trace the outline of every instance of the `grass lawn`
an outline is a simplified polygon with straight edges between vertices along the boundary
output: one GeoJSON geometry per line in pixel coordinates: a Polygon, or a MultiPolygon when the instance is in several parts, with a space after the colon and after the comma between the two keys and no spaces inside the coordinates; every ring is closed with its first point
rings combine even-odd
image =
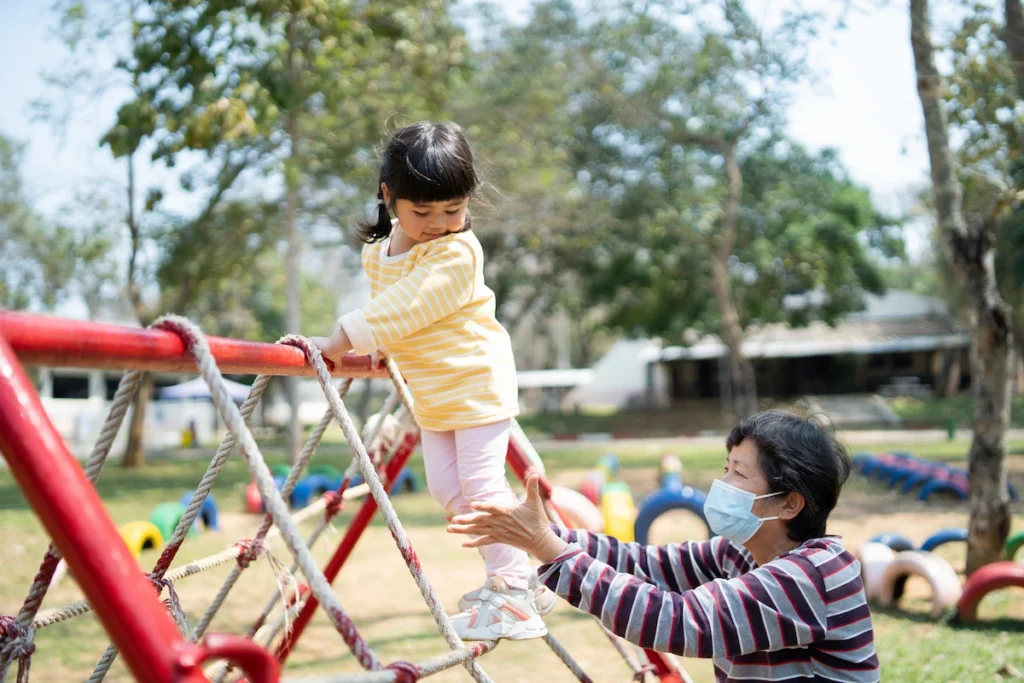
{"type": "MultiPolygon", "coordinates": [[[[1024,672],[1024,592],[1015,589],[992,594],[983,602],[977,627],[957,628],[928,620],[928,585],[912,578],[901,611],[873,609],[877,643],[886,681],[914,682],[1003,680],[999,672],[1005,665],[1024,672]]],[[[380,659],[419,661],[446,649],[379,516],[335,584],[336,593],[380,659]]],[[[925,504],[886,490],[880,485],[856,479],[850,482],[832,519],[830,532],[842,535],[851,549],[879,531],[900,531],[919,543],[937,529],[967,524],[967,506],[951,500],[925,504]]],[[[477,554],[459,547],[459,539],[443,533],[443,515],[426,493],[396,495],[394,504],[444,605],[453,610],[459,594],[482,581],[482,565],[477,554]]],[[[197,483],[207,463],[198,457],[152,460],[140,471],[125,471],[114,465],[102,474],[98,488],[116,524],[147,518],[154,504],[176,500],[197,483]]],[[[16,614],[46,548],[47,538],[5,469],[0,472],[0,544],[5,567],[0,582],[0,614],[16,614]]],[[[107,642],[95,618],[87,616],[39,631],[31,672],[34,683],[85,680],[107,642]]],[[[213,489],[220,508],[222,529],[186,541],[175,564],[212,554],[253,533],[260,519],[243,513],[243,493],[249,478],[241,460],[232,458],[213,489]]],[[[591,619],[563,604],[549,618],[549,626],[596,681],[628,681],[631,675],[591,619]]],[[[549,650],[539,642],[504,643],[481,661],[497,682],[573,681],[549,650]]],[[[318,615],[288,662],[289,676],[359,670],[354,660],[325,617],[318,615]]],[[[213,623],[214,631],[246,631],[276,584],[263,559],[249,569],[213,623]]],[[[577,486],[600,454],[614,448],[611,444],[564,446],[542,453],[554,482],[577,486]]],[[[620,478],[630,483],[637,501],[655,488],[657,460],[668,445],[655,441],[617,451],[622,463],[620,478]]],[[[195,624],[232,566],[226,565],[180,582],[176,586],[191,624],[195,624]]],[[[671,443],[684,462],[686,482],[705,489],[720,471],[724,449],[710,446],[688,447],[671,443]]],[[[651,531],[655,543],[699,537],[701,526],[683,514],[660,519],[651,531]]],[[[950,462],[961,461],[968,448],[966,442],[940,442],[907,449],[919,455],[950,462]]],[[[330,555],[356,505],[351,505],[313,551],[321,562],[330,555]]],[[[75,582],[68,577],[47,598],[44,608],[81,598],[75,582]]],[[[1024,442],[1011,443],[1011,479],[1024,492],[1024,442]]],[[[316,460],[344,468],[348,450],[335,443],[323,446],[316,460]]],[[[710,662],[685,660],[694,681],[713,681],[710,662]]],[[[470,681],[464,669],[456,669],[431,678],[438,681],[470,681]]],[[[940,550],[957,567],[963,567],[963,548],[949,547],[940,550]]],[[[1015,505],[1014,531],[1024,529],[1024,504],[1015,505]]],[[[107,678],[112,681],[130,680],[119,662],[107,678]]],[[[139,561],[146,569],[156,560],[156,551],[145,551],[139,561]]],[[[278,542],[271,551],[288,563],[287,550],[278,542]]],[[[282,462],[282,453],[267,449],[271,462],[282,462]]],[[[858,450],[885,450],[884,443],[858,450]]],[[[417,456],[411,466],[423,471],[417,456]]]]}

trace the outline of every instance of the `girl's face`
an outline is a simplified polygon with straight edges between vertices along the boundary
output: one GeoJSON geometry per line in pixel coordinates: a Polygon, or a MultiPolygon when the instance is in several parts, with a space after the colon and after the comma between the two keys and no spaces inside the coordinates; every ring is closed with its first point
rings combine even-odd
{"type": "MultiPolygon", "coordinates": [[[[393,209],[397,216],[399,225],[407,237],[417,243],[426,242],[462,230],[465,222],[469,201],[468,197],[440,202],[418,203],[399,198],[393,205],[393,209]]],[[[385,202],[392,206],[387,187],[383,186],[385,202]]]]}

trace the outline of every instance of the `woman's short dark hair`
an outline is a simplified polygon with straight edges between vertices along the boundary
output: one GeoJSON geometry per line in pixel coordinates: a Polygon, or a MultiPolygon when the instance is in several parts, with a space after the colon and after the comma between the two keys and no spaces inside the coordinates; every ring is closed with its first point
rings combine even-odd
{"type": "Polygon", "coordinates": [[[798,492],[806,500],[803,510],[788,523],[787,534],[792,540],[801,542],[824,536],[828,517],[838,501],[841,490],[851,471],[851,463],[846,448],[820,424],[812,418],[806,418],[782,411],[767,411],[744,420],[732,429],[726,440],[726,446],[729,451],[749,438],[755,444],[759,457],[759,462],[772,493],[783,492],[798,492]]]}
{"type": "MultiPolygon", "coordinates": [[[[472,196],[479,186],[479,179],[475,169],[472,151],[462,128],[455,123],[422,121],[400,129],[394,133],[384,147],[378,182],[378,215],[376,221],[358,223],[357,235],[363,242],[371,243],[384,239],[390,235],[392,227],[389,211],[399,198],[418,203],[444,202],[472,196]],[[380,187],[382,183],[387,185],[391,202],[390,208],[383,203],[384,196],[380,187]]],[[[470,228],[470,220],[467,214],[466,228],[470,228]]]]}

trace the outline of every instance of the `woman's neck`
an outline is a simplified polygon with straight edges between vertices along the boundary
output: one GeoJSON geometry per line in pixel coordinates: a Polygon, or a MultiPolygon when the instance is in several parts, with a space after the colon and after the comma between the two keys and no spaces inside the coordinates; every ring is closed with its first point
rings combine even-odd
{"type": "Polygon", "coordinates": [[[763,566],[775,559],[784,553],[791,551],[801,545],[801,542],[794,541],[786,536],[761,540],[754,542],[748,541],[745,545],[746,549],[750,552],[758,566],[763,566]]]}

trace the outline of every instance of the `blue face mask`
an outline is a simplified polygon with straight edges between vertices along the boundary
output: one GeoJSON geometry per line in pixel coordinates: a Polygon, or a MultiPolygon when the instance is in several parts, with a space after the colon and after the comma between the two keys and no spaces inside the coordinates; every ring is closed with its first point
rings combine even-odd
{"type": "Polygon", "coordinates": [[[716,479],[713,483],[704,504],[704,512],[708,523],[714,533],[742,545],[758,531],[764,521],[778,519],[777,516],[761,518],[752,513],[752,508],[755,500],[779,495],[783,492],[767,494],[759,496],[716,479]]]}

